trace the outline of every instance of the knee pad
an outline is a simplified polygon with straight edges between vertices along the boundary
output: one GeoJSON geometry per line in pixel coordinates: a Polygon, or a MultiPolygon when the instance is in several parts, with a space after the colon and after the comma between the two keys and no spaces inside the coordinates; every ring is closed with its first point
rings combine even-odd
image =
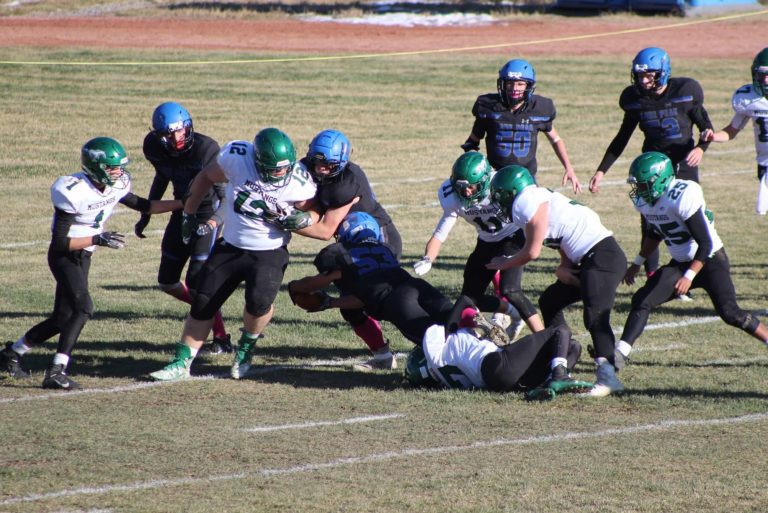
{"type": "Polygon", "coordinates": [[[259,317],[264,315],[269,312],[272,306],[272,303],[267,303],[263,301],[246,301],[245,310],[251,315],[255,317],[259,317]]]}
{"type": "Polygon", "coordinates": [[[754,333],[759,325],[760,320],[751,314],[740,310],[733,312],[735,311],[724,310],[721,317],[726,323],[742,330],[751,335],[754,333]]]}
{"type": "Polygon", "coordinates": [[[345,309],[341,309],[340,312],[344,320],[349,324],[354,327],[360,326],[366,323],[369,317],[368,316],[363,309],[357,309],[351,310],[345,309]]]}
{"type": "Polygon", "coordinates": [[[527,319],[537,313],[536,308],[522,291],[523,290],[512,290],[506,288],[502,290],[502,296],[517,309],[522,318],[527,319]]]}

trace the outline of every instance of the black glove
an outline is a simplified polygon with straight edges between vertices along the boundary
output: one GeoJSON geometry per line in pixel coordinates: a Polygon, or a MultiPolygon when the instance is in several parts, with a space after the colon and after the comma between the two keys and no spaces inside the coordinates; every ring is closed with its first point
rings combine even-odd
{"type": "Polygon", "coordinates": [[[196,235],[201,238],[206,236],[214,232],[215,228],[210,225],[211,224],[207,223],[202,223],[198,225],[196,231],[196,235]]]}
{"type": "Polygon", "coordinates": [[[460,146],[464,151],[465,153],[471,151],[479,151],[479,143],[475,141],[471,138],[469,138],[460,146]]]}
{"type": "Polygon", "coordinates": [[[139,221],[135,224],[134,228],[134,232],[137,237],[142,239],[147,237],[143,233],[144,230],[149,223],[151,218],[151,214],[141,214],[139,221]]]}
{"type": "Polygon", "coordinates": [[[120,249],[124,247],[125,243],[125,236],[117,232],[104,232],[93,236],[92,240],[92,244],[100,246],[104,246],[113,249],[120,249]]]}

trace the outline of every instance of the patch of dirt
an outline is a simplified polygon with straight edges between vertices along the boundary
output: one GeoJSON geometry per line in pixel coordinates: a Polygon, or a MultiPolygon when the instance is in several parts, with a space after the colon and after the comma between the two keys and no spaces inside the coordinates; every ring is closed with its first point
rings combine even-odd
{"type": "Polygon", "coordinates": [[[468,48],[472,51],[525,57],[554,53],[561,55],[620,55],[630,59],[639,49],[649,46],[661,46],[674,58],[735,58],[751,60],[761,45],[757,36],[765,31],[766,15],[758,15],[710,21],[704,18],[633,17],[625,19],[598,16],[573,18],[560,16],[520,17],[480,27],[399,27],[308,22],[297,19],[277,20],[214,20],[113,17],[81,18],[34,18],[12,17],[0,18],[0,47],[27,46],[53,47],[162,48],[251,51],[260,53],[283,52],[331,54],[413,52],[445,49],[468,48]]]}

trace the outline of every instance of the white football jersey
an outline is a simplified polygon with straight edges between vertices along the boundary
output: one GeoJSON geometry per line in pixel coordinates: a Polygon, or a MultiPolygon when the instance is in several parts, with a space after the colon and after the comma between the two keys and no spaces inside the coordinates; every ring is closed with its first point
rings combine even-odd
{"type": "Polygon", "coordinates": [[[485,388],[485,383],[481,372],[482,362],[488,354],[502,350],[492,342],[483,339],[479,339],[468,329],[460,329],[455,333],[445,336],[445,328],[440,325],[432,325],[425,334],[422,345],[425,355],[428,369],[432,377],[449,388],[485,388]]]}
{"type": "Polygon", "coordinates": [[[531,220],[542,203],[549,202],[549,224],[544,245],[551,248],[562,250],[571,262],[579,263],[585,254],[599,242],[614,234],[603,226],[597,213],[585,206],[561,194],[539,186],[526,187],[515,199],[512,208],[512,220],[514,224],[522,228],[531,220]]]}
{"type": "Polygon", "coordinates": [[[756,92],[751,84],[747,84],[735,91],[732,98],[732,106],[735,113],[730,123],[731,126],[740,130],[744,128],[750,119],[753,121],[753,126],[758,165],[768,166],[768,99],[756,92]]]}
{"type": "Polygon", "coordinates": [[[706,208],[702,188],[698,183],[687,180],[673,179],[666,192],[653,206],[641,201],[639,206],[635,204],[636,209],[656,231],[664,237],[664,241],[673,259],[680,262],[687,262],[692,260],[698,249],[698,245],[685,225],[685,221],[701,208],[706,212],[708,221],[707,225],[709,237],[712,241],[712,251],[709,257],[724,246],[716,231],[711,213],[706,208]]]}
{"type": "MultiPolygon", "coordinates": [[[[51,187],[51,197],[54,207],[70,214],[75,214],[74,223],[70,226],[67,236],[71,238],[97,235],[104,231],[104,225],[113,212],[120,200],[130,192],[130,176],[125,172],[118,182],[116,187],[105,187],[103,191],[98,190],[83,171],[71,175],[58,177],[51,187]]],[[[93,245],[84,249],[91,252],[96,249],[93,245]]]]}
{"type": "Polygon", "coordinates": [[[449,178],[438,188],[438,198],[444,214],[439,221],[435,230],[432,235],[443,243],[446,239],[460,216],[475,227],[479,239],[488,242],[496,242],[512,236],[518,228],[510,223],[505,223],[498,217],[499,209],[492,201],[489,195],[477,204],[470,207],[464,207],[458,194],[453,188],[449,178]]]}
{"type": "Polygon", "coordinates": [[[316,186],[305,167],[297,161],[287,184],[278,186],[263,181],[255,166],[252,143],[244,141],[231,141],[224,146],[217,157],[218,161],[228,180],[226,187],[226,205],[223,237],[226,242],[241,249],[262,251],[280,248],[290,241],[291,233],[274,222],[276,215],[288,213],[294,210],[294,204],[315,197],[316,186]]]}

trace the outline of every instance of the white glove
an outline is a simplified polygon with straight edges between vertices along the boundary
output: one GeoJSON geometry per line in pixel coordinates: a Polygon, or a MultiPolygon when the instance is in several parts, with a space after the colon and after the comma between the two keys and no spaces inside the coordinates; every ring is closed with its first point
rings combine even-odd
{"type": "Polygon", "coordinates": [[[432,260],[427,256],[423,256],[420,260],[416,261],[413,265],[414,270],[417,275],[422,276],[428,273],[432,266],[432,260]]]}

